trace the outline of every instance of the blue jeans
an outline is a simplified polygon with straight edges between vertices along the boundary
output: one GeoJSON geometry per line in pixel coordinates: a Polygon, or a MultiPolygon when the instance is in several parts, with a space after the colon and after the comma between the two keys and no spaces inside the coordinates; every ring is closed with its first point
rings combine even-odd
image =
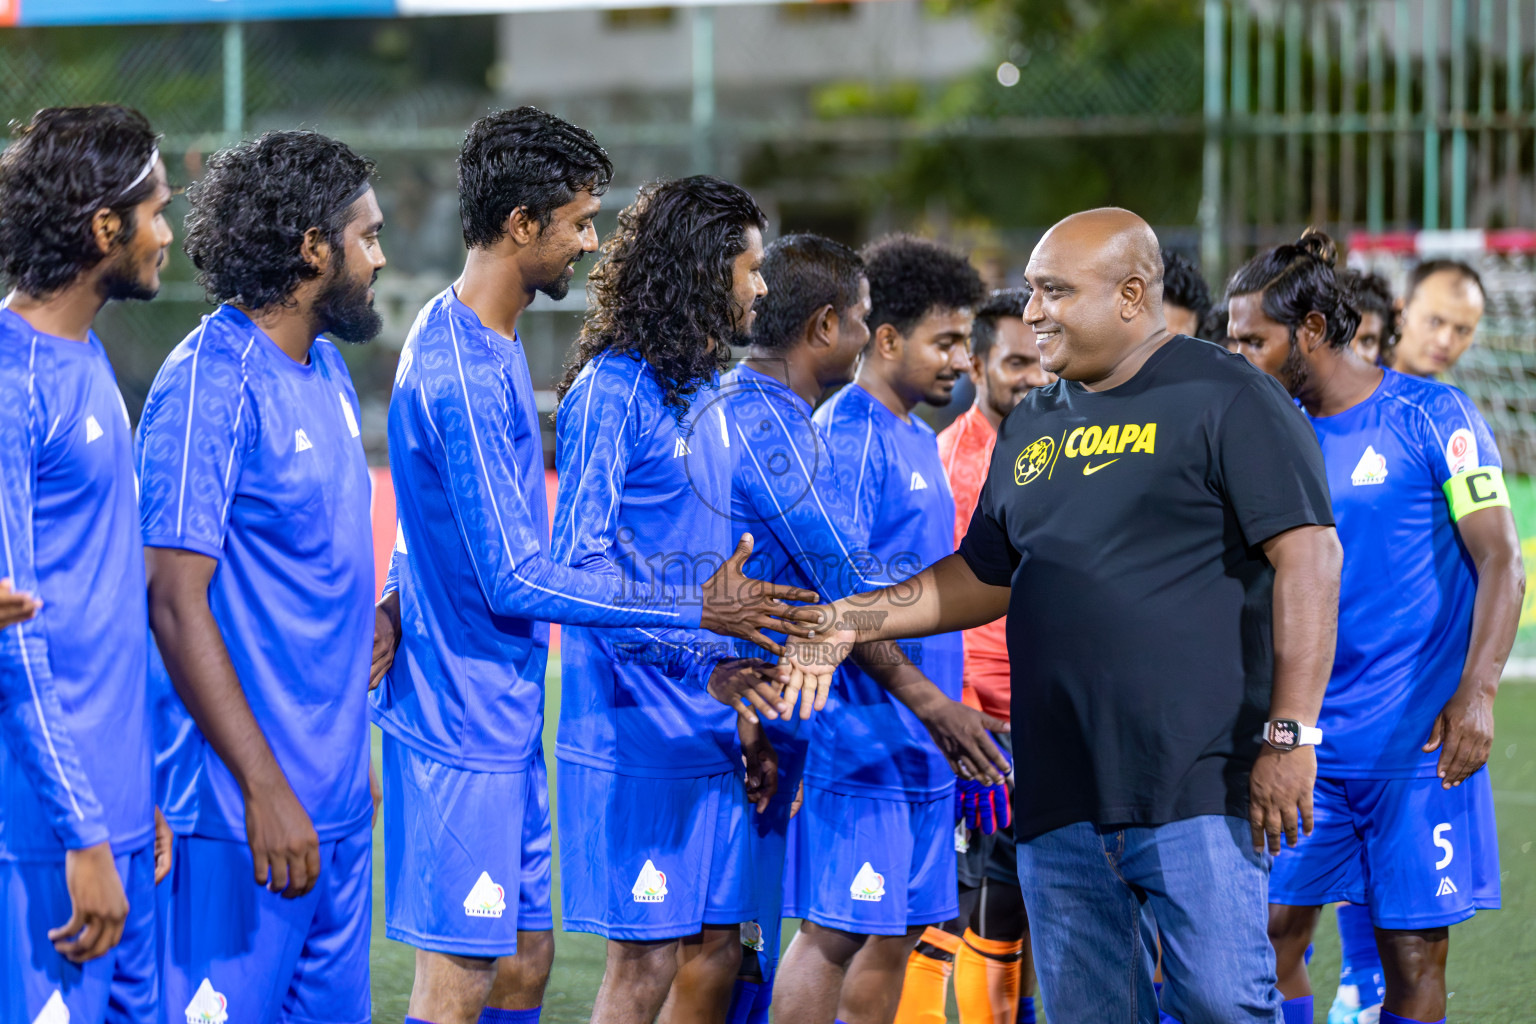
{"type": "Polygon", "coordinates": [[[1273,951],[1267,935],[1269,855],[1254,852],[1246,819],[1212,814],[1152,827],[1105,828],[1078,822],[1018,844],[1019,874],[1044,1003],[1052,1024],[1104,1024],[1108,1022],[1157,1023],[1158,1003],[1152,981],[1155,952],[1143,938],[1143,907],[1155,918],[1163,947],[1163,1008],[1184,1024],[1280,1023],[1281,1015],[1273,951]]]}

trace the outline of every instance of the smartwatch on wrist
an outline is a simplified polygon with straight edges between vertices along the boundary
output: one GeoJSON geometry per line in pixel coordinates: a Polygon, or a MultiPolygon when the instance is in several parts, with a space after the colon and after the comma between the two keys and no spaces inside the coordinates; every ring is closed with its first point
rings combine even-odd
{"type": "Polygon", "coordinates": [[[1317,745],[1322,742],[1323,734],[1319,728],[1305,725],[1296,720],[1288,719],[1275,719],[1266,722],[1262,736],[1264,742],[1278,750],[1288,751],[1304,745],[1317,745]]]}

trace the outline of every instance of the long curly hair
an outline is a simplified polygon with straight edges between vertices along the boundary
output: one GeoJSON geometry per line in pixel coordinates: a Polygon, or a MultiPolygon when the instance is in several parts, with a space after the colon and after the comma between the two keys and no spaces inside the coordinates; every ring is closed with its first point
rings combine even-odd
{"type": "Polygon", "coordinates": [[[718,178],[703,175],[649,184],[641,189],[635,201],[619,213],[618,228],[604,244],[587,281],[589,312],[556,393],[563,399],[583,367],[604,352],[631,352],[648,363],[664,393],[664,403],[680,418],[687,410],[693,393],[729,363],[729,341],[737,334],[733,300],[733,260],[746,250],[749,228],[766,229],[766,217],[747,190],[718,178]]]}
{"type": "Polygon", "coordinates": [[[373,162],[355,153],[345,144],[311,131],[273,131],[216,153],[209,160],[206,175],[188,189],[190,209],[185,222],[184,249],[198,271],[198,279],[213,300],[259,309],[290,301],[295,288],[323,272],[302,259],[301,248],[305,234],[312,226],[321,229],[334,252],[339,253],[350,207],[373,175],[373,162]]]}
{"type": "Polygon", "coordinates": [[[136,110],[116,105],[40,109],[26,125],[13,124],[14,140],[0,156],[0,274],[25,294],[42,297],[58,291],[104,258],[94,239],[92,224],[97,211],[105,207],[119,214],[125,226],[114,242],[119,249],[135,234],[134,208],[156,188],[151,174],[129,188],[155,151],[159,139],[146,118],[136,110]]]}

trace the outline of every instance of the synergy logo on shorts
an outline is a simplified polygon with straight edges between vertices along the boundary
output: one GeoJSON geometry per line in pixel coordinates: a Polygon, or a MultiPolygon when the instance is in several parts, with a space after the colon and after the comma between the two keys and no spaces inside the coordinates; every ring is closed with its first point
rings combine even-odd
{"type": "Polygon", "coordinates": [[[871,863],[866,861],[856,875],[850,887],[850,892],[853,899],[865,901],[880,901],[885,894],[883,875],[874,871],[871,863]]]}
{"type": "Polygon", "coordinates": [[[69,1024],[70,1018],[69,1010],[63,1001],[60,990],[55,989],[31,1024],[69,1024]]]}
{"type": "Polygon", "coordinates": [[[635,902],[661,903],[667,894],[666,876],[656,868],[651,860],[647,858],[631,890],[635,902]]]}
{"type": "Polygon", "coordinates": [[[464,911],[467,916],[494,918],[500,918],[505,910],[504,889],[499,885],[495,884],[487,872],[483,870],[463,902],[464,911]]]}
{"type": "Polygon", "coordinates": [[[228,1020],[227,1001],[224,995],[214,990],[209,979],[205,976],[185,1011],[186,1024],[222,1024],[228,1020]]]}
{"type": "Polygon", "coordinates": [[[765,946],[764,935],[760,924],[756,921],[749,921],[740,924],[740,938],[743,946],[758,952],[764,951],[765,946]]]}

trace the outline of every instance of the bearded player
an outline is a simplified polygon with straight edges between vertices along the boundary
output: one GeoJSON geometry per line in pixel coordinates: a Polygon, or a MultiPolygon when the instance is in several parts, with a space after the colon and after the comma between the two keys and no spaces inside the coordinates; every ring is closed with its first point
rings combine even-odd
{"type": "Polygon", "coordinates": [[[367,690],[375,616],[369,473],[360,435],[358,400],[338,347],[321,334],[363,344],[381,330],[370,285],[385,261],[378,240],[384,222],[371,184],[373,165],[343,144],[312,132],[274,132],[215,154],[191,193],[185,247],[207,292],[221,304],[169,355],[150,390],[137,437],[151,622],[173,693],[167,699],[161,746],[177,847],[163,957],[167,1012],[196,1020],[365,1022],[371,1018],[368,957],[372,886],[367,690]]]}
{"type": "Polygon", "coordinates": [[[1445,971],[1450,927],[1500,903],[1493,799],[1485,764],[1493,735],[1493,701],[1514,637],[1525,584],[1520,548],[1495,445],[1486,424],[1464,395],[1448,386],[1371,366],[1347,347],[1360,318],[1334,274],[1332,240],[1310,230],[1297,242],[1260,254],[1237,272],[1227,287],[1232,331],[1250,360],[1283,383],[1307,413],[1322,447],[1344,557],[1337,650],[1321,713],[1313,832],[1276,858],[1270,885],[1270,927],[1287,1022],[1312,1020],[1312,997],[1303,956],[1323,904],[1343,901],[1369,907],[1386,980],[1381,1024],[1444,1021],[1446,1013],[1445,971]]]}

